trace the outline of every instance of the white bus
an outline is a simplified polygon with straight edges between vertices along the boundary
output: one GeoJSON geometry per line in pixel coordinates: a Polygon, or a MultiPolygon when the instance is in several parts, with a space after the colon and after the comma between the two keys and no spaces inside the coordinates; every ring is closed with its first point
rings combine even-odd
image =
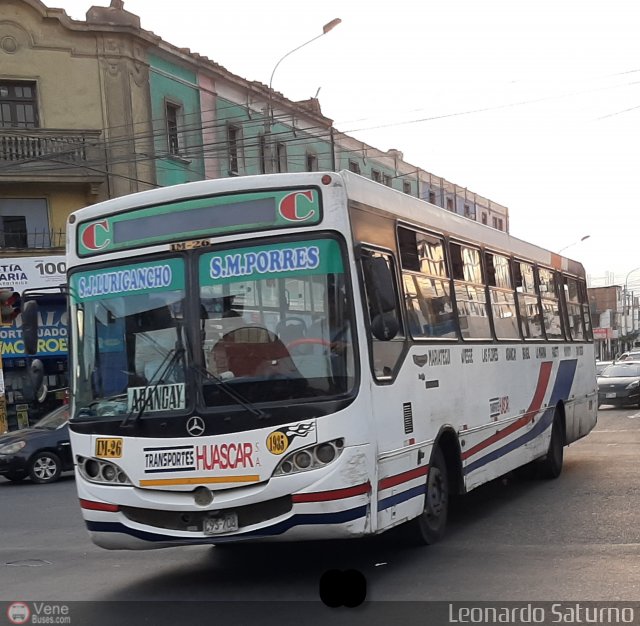
{"type": "Polygon", "coordinates": [[[450,496],[468,491],[525,464],[534,463],[546,478],[559,476],[564,446],[586,435],[596,423],[597,403],[593,345],[584,269],[578,263],[349,172],[268,175],[197,182],[122,197],[76,211],[69,217],[67,255],[71,336],[72,407],[71,436],[81,508],[94,543],[109,549],[137,549],[269,539],[294,540],[365,536],[403,524],[408,535],[420,543],[433,543],[444,535],[450,496]]]}

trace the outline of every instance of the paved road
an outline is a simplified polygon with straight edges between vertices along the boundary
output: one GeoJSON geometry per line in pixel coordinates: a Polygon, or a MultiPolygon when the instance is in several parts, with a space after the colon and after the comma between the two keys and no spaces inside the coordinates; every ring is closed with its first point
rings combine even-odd
{"type": "Polygon", "coordinates": [[[640,600],[640,412],[602,407],[596,429],[589,436],[566,450],[564,472],[558,480],[546,482],[509,477],[470,493],[453,512],[448,536],[438,545],[414,550],[400,545],[395,534],[374,540],[311,544],[270,544],[227,548],[195,547],[145,552],[109,552],[91,545],[80,515],[72,476],[52,485],[12,484],[0,478],[0,600],[11,601],[19,599],[61,601],[84,600],[317,600],[319,576],[328,569],[357,569],[367,577],[369,600],[449,600],[453,601],[510,600],[640,600]]]}

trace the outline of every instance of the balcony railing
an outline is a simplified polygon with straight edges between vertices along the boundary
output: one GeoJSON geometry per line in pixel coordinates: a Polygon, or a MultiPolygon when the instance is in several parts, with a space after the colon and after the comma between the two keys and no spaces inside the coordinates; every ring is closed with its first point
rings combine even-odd
{"type": "Polygon", "coordinates": [[[53,161],[74,164],[81,164],[91,158],[91,154],[101,135],[100,131],[55,130],[35,129],[24,130],[0,128],[0,162],[32,162],[53,161]]]}
{"type": "Polygon", "coordinates": [[[41,229],[29,231],[4,231],[0,230],[0,248],[5,249],[11,248],[16,249],[31,249],[64,248],[66,241],[66,233],[63,229],[57,230],[50,230],[41,229]]]}

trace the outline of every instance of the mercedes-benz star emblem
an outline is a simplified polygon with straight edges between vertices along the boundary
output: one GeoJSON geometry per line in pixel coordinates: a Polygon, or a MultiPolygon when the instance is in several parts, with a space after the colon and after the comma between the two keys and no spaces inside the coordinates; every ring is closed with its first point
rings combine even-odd
{"type": "Polygon", "coordinates": [[[192,436],[199,436],[203,434],[205,430],[205,424],[202,418],[195,416],[188,420],[186,427],[187,432],[192,436]]]}

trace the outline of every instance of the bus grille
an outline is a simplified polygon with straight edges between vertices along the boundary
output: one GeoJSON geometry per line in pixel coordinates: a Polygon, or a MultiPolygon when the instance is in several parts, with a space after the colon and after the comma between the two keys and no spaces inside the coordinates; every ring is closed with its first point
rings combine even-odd
{"type": "Polygon", "coordinates": [[[278,517],[287,513],[292,510],[292,501],[291,496],[286,496],[276,499],[239,507],[232,509],[225,509],[218,511],[165,511],[139,508],[135,507],[121,507],[121,512],[130,520],[142,524],[159,528],[182,531],[202,530],[204,519],[217,513],[234,512],[238,514],[238,523],[240,528],[252,525],[278,517]]]}

